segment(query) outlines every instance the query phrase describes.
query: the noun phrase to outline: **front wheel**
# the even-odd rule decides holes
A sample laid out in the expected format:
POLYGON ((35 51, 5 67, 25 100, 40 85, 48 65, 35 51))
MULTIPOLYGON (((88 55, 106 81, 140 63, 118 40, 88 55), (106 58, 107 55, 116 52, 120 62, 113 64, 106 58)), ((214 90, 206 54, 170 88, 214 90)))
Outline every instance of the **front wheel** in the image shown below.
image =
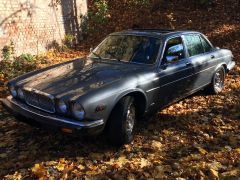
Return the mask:
POLYGON ((135 102, 133 97, 129 96, 125 96, 120 100, 114 108, 109 119, 109 122, 107 132, 108 139, 109 139, 111 144, 118 146, 120 146, 124 144, 129 143, 133 140, 133 138, 136 122, 136 107, 135 102))
POLYGON ((225 74, 225 68, 222 66, 218 68, 215 72, 213 76, 211 84, 208 86, 207 91, 211 93, 212 94, 216 94, 220 93, 223 89, 224 88, 225 74))

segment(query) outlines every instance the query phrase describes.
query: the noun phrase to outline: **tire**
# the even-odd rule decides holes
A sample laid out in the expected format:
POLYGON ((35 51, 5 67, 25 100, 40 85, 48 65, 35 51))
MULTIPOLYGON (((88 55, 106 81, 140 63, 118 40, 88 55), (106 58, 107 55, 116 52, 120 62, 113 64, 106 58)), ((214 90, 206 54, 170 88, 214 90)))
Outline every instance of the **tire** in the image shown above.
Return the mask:
POLYGON ((107 129, 107 137, 112 145, 117 146, 122 146, 123 144, 130 143, 133 139, 135 129, 136 119, 136 107, 135 102, 133 97, 129 96, 125 96, 120 100, 114 108, 111 114, 109 119, 109 123, 107 129))
POLYGON ((206 88, 207 92, 211 94, 218 94, 223 90, 224 86, 225 74, 226 76, 225 68, 222 66, 218 68, 215 72, 213 76, 211 84, 206 88))

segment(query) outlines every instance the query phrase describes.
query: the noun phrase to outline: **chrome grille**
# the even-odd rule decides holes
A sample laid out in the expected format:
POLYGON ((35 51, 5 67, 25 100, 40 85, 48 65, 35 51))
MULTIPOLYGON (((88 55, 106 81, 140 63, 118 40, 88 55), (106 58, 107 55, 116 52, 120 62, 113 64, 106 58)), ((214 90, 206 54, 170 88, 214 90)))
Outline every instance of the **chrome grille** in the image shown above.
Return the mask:
POLYGON ((42 110, 50 113, 54 113, 55 111, 55 106, 53 97, 52 97, 49 95, 39 92, 37 92, 33 90, 34 91, 24 91, 25 99, 26 103, 29 105, 42 110))

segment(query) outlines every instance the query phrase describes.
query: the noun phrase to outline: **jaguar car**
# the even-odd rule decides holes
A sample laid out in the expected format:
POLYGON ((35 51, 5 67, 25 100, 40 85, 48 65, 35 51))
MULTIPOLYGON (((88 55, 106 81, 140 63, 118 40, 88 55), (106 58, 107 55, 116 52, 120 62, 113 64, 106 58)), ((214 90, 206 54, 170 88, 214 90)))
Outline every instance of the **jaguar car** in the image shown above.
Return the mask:
POLYGON ((71 133, 78 132, 81 136, 88 135, 98 135, 103 132, 107 134, 106 138, 114 145, 122 145, 132 141, 136 127, 137 120, 147 114, 163 108, 200 90, 206 89, 209 92, 216 94, 221 92, 224 86, 224 80, 227 73, 234 67, 235 63, 232 52, 226 49, 222 49, 213 46, 206 36, 201 33, 193 31, 185 31, 153 29, 130 29, 108 35, 96 48, 92 49, 87 57, 76 59, 31 72, 15 78, 8 82, 8 87, 11 95, 6 98, 1 100, 3 104, 18 120, 30 123, 34 122, 49 127, 54 127, 62 131, 71 133))

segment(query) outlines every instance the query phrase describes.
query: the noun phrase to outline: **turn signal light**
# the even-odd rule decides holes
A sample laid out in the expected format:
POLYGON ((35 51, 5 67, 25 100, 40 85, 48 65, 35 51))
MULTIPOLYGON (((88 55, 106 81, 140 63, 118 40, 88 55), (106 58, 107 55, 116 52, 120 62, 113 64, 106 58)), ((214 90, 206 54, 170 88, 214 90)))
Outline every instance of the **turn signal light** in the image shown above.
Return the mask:
POLYGON ((63 131, 61 132, 68 133, 73 133, 73 130, 71 129, 65 128, 60 129, 63 131))

